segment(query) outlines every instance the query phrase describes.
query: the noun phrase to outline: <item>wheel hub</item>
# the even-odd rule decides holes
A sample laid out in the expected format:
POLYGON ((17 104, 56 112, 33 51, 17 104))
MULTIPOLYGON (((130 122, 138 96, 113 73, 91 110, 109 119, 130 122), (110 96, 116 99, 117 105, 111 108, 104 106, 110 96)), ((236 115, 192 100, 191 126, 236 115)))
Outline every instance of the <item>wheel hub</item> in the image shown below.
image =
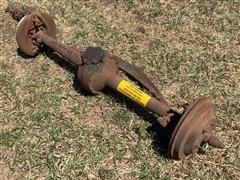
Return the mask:
POLYGON ((43 45, 39 43, 35 37, 34 36, 37 32, 42 31, 50 36, 54 38, 56 37, 56 27, 52 17, 46 14, 40 13, 33 13, 29 15, 28 15, 21 19, 21 20, 18 25, 17 29, 16 38, 19 48, 22 52, 29 56, 36 56, 40 51, 43 45))
POLYGON ((172 157, 180 159, 184 159, 188 155, 193 154, 198 152, 204 144, 208 142, 211 145, 216 147, 223 148, 223 144, 215 137, 211 135, 212 131, 212 126, 214 122, 215 118, 215 106, 206 98, 203 98, 196 100, 191 104, 187 107, 173 131, 170 141, 169 146, 170 153, 172 157))

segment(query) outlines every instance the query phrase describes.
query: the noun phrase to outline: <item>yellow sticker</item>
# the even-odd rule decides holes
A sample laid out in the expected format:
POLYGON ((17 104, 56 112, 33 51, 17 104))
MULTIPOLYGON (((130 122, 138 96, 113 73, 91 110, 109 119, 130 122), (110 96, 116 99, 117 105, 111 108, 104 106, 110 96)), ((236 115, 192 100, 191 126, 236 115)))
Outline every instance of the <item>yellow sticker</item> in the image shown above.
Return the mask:
POLYGON ((119 84, 117 88, 117 90, 131 99, 141 105, 145 107, 146 107, 147 102, 151 99, 151 97, 136 87, 132 84, 131 84, 125 80, 122 80, 119 84))

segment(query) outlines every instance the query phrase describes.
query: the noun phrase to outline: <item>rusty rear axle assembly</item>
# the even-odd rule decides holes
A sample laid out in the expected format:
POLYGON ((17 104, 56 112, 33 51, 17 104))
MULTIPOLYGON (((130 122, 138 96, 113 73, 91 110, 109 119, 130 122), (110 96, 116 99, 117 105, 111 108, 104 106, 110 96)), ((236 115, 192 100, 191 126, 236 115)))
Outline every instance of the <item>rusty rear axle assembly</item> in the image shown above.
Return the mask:
POLYGON ((137 68, 118 57, 107 52, 99 47, 89 47, 85 49, 78 49, 69 47, 56 40, 56 29, 54 21, 52 17, 46 14, 39 12, 34 12, 23 17, 19 23, 17 28, 16 39, 20 50, 26 55, 34 57, 40 53, 45 47, 52 49, 78 68, 78 78, 81 84, 91 92, 94 94, 99 94, 103 88, 107 86, 119 92, 128 97, 135 102, 155 113, 158 121, 163 127, 167 127, 171 124, 173 124, 171 136, 168 149, 172 158, 183 159, 188 155, 196 153, 200 150, 205 143, 218 148, 223 148, 224 146, 219 139, 212 135, 213 124, 215 119, 215 107, 208 98, 200 98, 189 104, 185 104, 183 114, 176 111, 169 105, 156 87, 146 75, 146 74, 137 68), (125 80, 118 74, 119 70, 122 70, 132 77, 150 92, 151 96, 147 94, 132 84, 125 80))

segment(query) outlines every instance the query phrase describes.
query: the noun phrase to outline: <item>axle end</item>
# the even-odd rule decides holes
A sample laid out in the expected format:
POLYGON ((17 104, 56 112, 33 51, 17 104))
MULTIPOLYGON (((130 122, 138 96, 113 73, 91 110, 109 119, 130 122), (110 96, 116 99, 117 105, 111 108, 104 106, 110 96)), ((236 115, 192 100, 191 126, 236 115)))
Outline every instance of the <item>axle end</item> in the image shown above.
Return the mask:
POLYGON ((196 100, 187 107, 174 129, 170 140, 169 147, 170 153, 173 158, 182 159, 191 154, 197 153, 202 147, 205 143, 209 143, 212 146, 218 148, 224 148, 223 143, 217 138, 211 134, 213 125, 215 118, 215 106, 211 103, 209 99, 205 98, 201 98, 196 100))
POLYGON ((211 135, 210 139, 207 141, 210 146, 211 144, 211 146, 216 148, 223 149, 225 146, 224 145, 216 136, 212 135, 211 135))
POLYGON ((42 47, 42 44, 38 43, 38 42, 34 35, 38 32, 42 31, 52 37, 56 37, 56 26, 52 17, 46 14, 38 12, 34 13, 32 13, 23 17, 20 21, 17 27, 16 37, 17 43, 21 52, 22 52, 26 55, 31 56, 29 57, 34 57, 39 54, 40 51, 42 47))

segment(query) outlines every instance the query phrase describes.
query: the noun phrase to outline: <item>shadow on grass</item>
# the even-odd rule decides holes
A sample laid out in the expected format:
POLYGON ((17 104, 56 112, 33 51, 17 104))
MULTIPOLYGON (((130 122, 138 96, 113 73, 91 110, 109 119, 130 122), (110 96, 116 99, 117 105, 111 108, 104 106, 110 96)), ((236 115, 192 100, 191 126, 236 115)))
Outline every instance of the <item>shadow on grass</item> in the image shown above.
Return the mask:
MULTIPOLYGON (((175 125, 176 121, 171 121, 174 122, 174 123, 165 128, 160 125, 157 120, 157 116, 153 113, 149 111, 137 104, 131 101, 131 100, 124 96, 119 93, 115 93, 114 89, 106 88, 102 91, 105 95, 113 97, 114 101, 121 104, 125 104, 127 108, 131 111, 135 113, 140 117, 151 124, 151 126, 146 129, 152 140, 152 144, 151 144, 156 154, 168 159, 171 158, 168 151, 168 146, 173 129, 175 125)), ((45 50, 45 55, 48 57, 61 67, 69 72, 74 74, 73 85, 74 89, 79 93, 82 95, 87 96, 93 96, 93 94, 84 88, 79 81, 77 77, 77 67, 66 60, 58 54, 54 52, 51 50, 45 50)), ((26 59, 29 59, 34 58, 25 55, 19 51, 18 50, 18 55, 19 55, 26 59)), ((136 133, 138 133, 137 131, 136 129, 136 133)))
POLYGON ((73 64, 70 62, 66 60, 58 54, 49 50, 45 50, 45 55, 55 62, 58 65, 65 70, 73 74, 74 74, 73 84, 73 88, 79 93, 82 95, 87 96, 92 96, 92 93, 87 90, 82 86, 81 85, 77 77, 77 67, 73 64))
MULTIPOLYGON (((153 113, 132 101, 128 98, 124 96, 119 93, 116 93, 113 89, 107 88, 102 92, 106 95, 113 97, 113 98, 116 103, 125 104, 127 108, 128 109, 133 112, 137 114, 141 119, 143 119, 151 124, 147 129, 146 129, 152 140, 153 140, 151 144, 156 154, 164 157, 168 159, 171 158, 168 152, 168 146, 170 139, 171 132, 170 128, 165 128, 160 125, 157 120, 157 116, 153 113)), ((135 132, 139 134, 138 129, 137 128, 135 132)))

